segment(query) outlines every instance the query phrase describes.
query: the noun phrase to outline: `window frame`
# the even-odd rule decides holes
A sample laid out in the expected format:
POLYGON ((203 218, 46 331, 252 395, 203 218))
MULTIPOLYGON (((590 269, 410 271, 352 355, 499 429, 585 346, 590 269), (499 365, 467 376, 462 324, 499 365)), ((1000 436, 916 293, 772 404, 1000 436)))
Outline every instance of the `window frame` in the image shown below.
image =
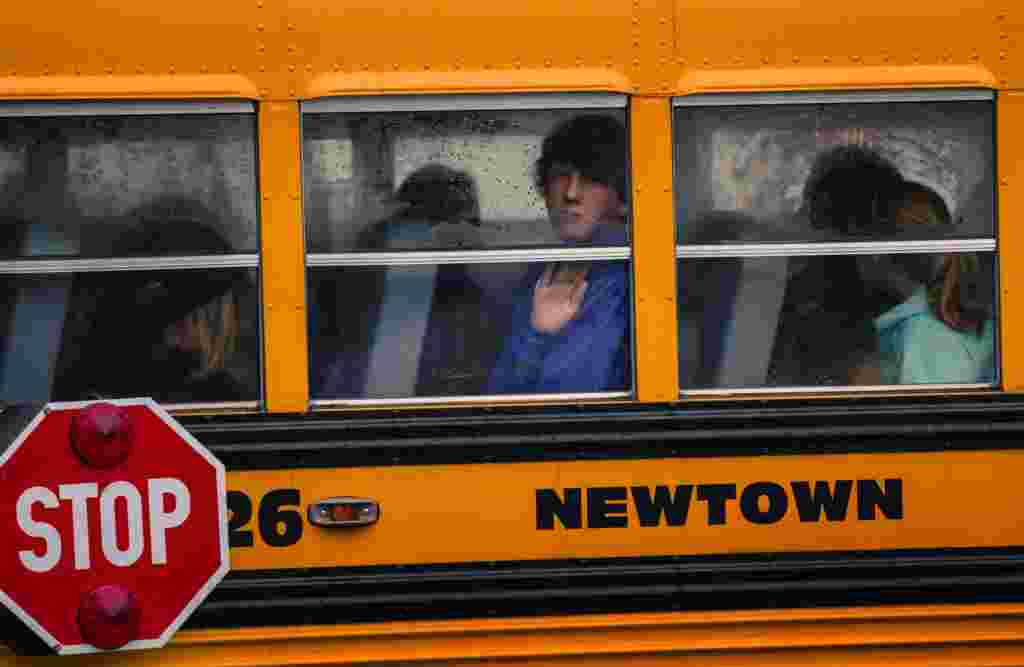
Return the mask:
MULTIPOLYGON (((624 110, 624 125, 629 136, 630 100, 627 94, 602 92, 578 92, 568 93, 535 92, 531 93, 472 93, 452 94, 360 95, 320 98, 301 102, 299 107, 301 159, 302 197, 307 200, 304 120, 311 114, 380 113, 561 110, 588 111, 618 109, 624 110)), ((319 268, 412 266, 456 264, 492 264, 559 261, 629 261, 630 284, 635 285, 633 239, 630 233, 629 244, 624 246, 568 248, 505 248, 490 250, 413 250, 382 252, 305 252, 305 279, 308 285, 310 270, 319 268)), ((637 395, 634 346, 636 323, 635 301, 631 299, 629 306, 630 320, 630 357, 633 361, 628 369, 629 387, 626 391, 603 392, 508 394, 484 394, 468 396, 416 396, 397 398, 314 398, 311 385, 309 405, 311 409, 457 405, 476 406, 507 404, 634 400, 637 395)), ((307 207, 303 205, 303 238, 309 247, 307 207)), ((631 172, 632 150, 627 144, 627 189, 631 172)), ((312 339, 307 346, 307 358, 312 372, 313 344, 312 339)), ((634 207, 631 205, 626 217, 632 225, 634 207)))
MULTIPOLYGON (((998 128, 996 114, 999 99, 997 90, 981 88, 957 89, 869 90, 832 91, 783 91, 736 93, 702 93, 672 97, 672 173, 677 199, 674 205, 675 258, 677 262, 695 259, 731 259, 777 257, 800 257, 989 252, 993 254, 993 289, 995 295, 1000 295, 998 169, 998 128), (991 236, 978 238, 898 241, 855 241, 757 242, 686 245, 680 239, 677 138, 681 133, 675 110, 685 108, 875 104, 947 102, 980 102, 991 103, 993 120, 992 137, 993 215, 991 236)), ((679 400, 710 398, 726 396, 751 397, 762 395, 857 395, 899 392, 916 394, 950 391, 1002 391, 1004 374, 1000 332, 1004 315, 997 297, 994 321, 994 380, 990 383, 954 383, 879 385, 726 387, 696 388, 678 387, 679 400)), ((683 323, 677 307, 677 327, 683 323)))
MULTIPOLYGON (((92 273, 218 269, 239 268, 257 272, 257 294, 262 281, 260 261, 262 249, 260 240, 259 199, 260 182, 257 176, 254 180, 257 218, 255 222, 257 252, 214 255, 183 255, 144 257, 54 258, 36 259, 32 258, 0 259, 0 278, 11 276, 47 276, 92 273)), ((246 115, 254 118, 253 151, 258 163, 259 154, 257 109, 255 102, 234 100, 198 100, 194 101, 156 100, 131 101, 66 101, 40 102, 0 101, 0 119, 13 118, 110 117, 205 115, 246 115)), ((161 407, 174 412, 203 411, 255 411, 260 409, 265 399, 266 371, 262 353, 258 361, 259 391, 256 400, 174 403, 161 403, 161 407)), ((260 337, 265 336, 262 306, 257 304, 260 337)))

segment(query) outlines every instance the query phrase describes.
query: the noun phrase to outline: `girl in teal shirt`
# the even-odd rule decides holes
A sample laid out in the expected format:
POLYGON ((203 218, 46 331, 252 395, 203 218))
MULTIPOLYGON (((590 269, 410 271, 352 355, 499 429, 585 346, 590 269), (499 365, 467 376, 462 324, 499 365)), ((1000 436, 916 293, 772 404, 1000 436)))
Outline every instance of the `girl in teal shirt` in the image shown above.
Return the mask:
MULTIPOLYGON (((989 383, 994 381, 994 328, 987 304, 991 298, 979 257, 972 254, 956 254, 947 256, 897 255, 864 258, 860 263, 862 275, 867 282, 883 281, 890 290, 911 292, 909 298, 875 318, 874 323, 878 333, 881 384, 936 384, 989 383), (932 278, 914 289, 914 276, 921 276, 923 272, 932 273, 932 278)), ((945 226, 953 223, 943 199, 931 189, 918 183, 904 182, 901 195, 892 209, 890 220, 897 226, 914 225, 945 226)))

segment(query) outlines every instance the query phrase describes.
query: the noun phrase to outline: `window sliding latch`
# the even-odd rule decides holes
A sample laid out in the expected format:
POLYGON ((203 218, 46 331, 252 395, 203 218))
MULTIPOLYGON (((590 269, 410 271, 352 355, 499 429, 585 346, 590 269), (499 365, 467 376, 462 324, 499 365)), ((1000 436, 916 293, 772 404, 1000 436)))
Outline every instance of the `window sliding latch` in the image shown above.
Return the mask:
POLYGON ((313 525, 325 527, 351 527, 366 526, 376 523, 380 515, 380 508, 377 502, 370 499, 350 497, 333 497, 309 505, 307 511, 308 520, 313 525))

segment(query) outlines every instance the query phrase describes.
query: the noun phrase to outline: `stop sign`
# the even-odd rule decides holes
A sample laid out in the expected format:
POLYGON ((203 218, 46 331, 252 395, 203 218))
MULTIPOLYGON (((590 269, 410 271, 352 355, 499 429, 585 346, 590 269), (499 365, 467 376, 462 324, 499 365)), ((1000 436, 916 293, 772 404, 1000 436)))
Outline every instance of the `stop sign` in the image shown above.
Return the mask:
POLYGON ((116 648, 128 649, 162 647, 229 570, 228 553, 225 472, 222 464, 151 399, 134 399, 87 403, 54 403, 43 409, 0 456, 0 600, 58 653, 69 654, 116 648))

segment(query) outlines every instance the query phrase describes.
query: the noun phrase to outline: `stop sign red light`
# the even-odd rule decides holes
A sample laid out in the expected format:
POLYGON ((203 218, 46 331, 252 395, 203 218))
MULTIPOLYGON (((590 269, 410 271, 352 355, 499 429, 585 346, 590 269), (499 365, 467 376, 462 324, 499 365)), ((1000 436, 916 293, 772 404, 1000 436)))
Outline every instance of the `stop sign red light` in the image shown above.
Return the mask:
POLYGON ((102 649, 162 647, 229 570, 228 553, 225 472, 221 463, 151 399, 133 399, 90 403, 51 404, 36 416, 0 457, 0 600, 59 654, 86 653, 102 649))

